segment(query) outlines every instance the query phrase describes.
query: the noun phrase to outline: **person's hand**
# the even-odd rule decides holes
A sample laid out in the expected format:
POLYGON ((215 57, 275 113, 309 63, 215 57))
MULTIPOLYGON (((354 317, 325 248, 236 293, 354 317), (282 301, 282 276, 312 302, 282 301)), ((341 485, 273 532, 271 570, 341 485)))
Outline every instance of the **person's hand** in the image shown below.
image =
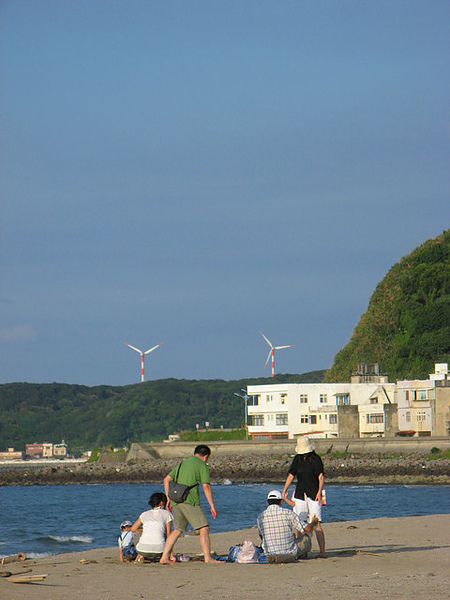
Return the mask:
POLYGON ((321 491, 319 491, 316 496, 315 499, 315 501, 319 503, 320 506, 322 506, 322 495, 321 491))
POLYGON ((214 519, 216 519, 218 515, 217 511, 214 505, 211 505, 211 513, 214 519))
POLYGON ((286 500, 287 496, 287 491, 285 490, 283 490, 282 495, 283 500, 286 500))
POLYGON ((167 500, 166 509, 171 512, 171 503, 170 498, 167 498, 167 500))

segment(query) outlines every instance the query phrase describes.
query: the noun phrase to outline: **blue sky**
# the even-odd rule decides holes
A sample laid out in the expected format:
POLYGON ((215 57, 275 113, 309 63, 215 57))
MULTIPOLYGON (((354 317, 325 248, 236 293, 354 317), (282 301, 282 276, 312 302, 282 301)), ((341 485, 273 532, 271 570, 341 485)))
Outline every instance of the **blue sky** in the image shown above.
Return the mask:
POLYGON ((276 372, 295 373, 330 367, 335 353, 348 341, 377 284, 393 264, 421 243, 449 228, 449 2, 440 1, 252 1, 3 0, 0 4, 1 266, 0 382, 24 381, 122 385, 139 381, 139 356, 124 341, 144 350, 164 341, 146 360, 146 378, 230 379, 263 376, 268 347, 259 329, 276 345, 295 345, 276 354, 276 372))

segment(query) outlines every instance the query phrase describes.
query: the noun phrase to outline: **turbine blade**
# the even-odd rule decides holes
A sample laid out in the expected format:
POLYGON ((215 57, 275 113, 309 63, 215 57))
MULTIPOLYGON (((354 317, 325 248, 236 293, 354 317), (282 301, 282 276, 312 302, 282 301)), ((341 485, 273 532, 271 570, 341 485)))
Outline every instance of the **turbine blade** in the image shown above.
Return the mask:
POLYGON ((144 354, 148 354, 157 348, 162 345, 163 342, 160 343, 148 350, 144 352, 144 354))
POLYGON ((271 348, 273 348, 272 344, 271 343, 268 339, 262 332, 263 331, 259 331, 263 338, 264 338, 271 348))
POLYGON ((266 367, 270 359, 272 353, 272 349, 270 349, 265 363, 264 368, 266 367))
POLYGON ((277 346, 276 345, 275 350, 283 349, 287 348, 294 347, 294 345, 289 345, 285 346, 277 346))
POLYGON ((142 351, 135 347, 125 342, 123 343, 125 344, 142 355, 143 353, 142 351))

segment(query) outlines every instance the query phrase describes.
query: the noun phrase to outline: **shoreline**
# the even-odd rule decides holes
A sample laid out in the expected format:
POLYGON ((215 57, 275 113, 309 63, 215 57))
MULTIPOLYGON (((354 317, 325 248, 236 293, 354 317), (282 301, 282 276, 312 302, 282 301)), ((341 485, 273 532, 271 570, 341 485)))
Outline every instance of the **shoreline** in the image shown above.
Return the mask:
MULTIPOLYGON (((195 560, 174 565, 119 563, 117 548, 111 547, 26 560, 22 563, 13 563, 0 568, 16 573, 32 568, 31 574, 47 573, 47 577, 44 581, 27 585, 8 583, 6 578, 0 578, 0 593, 5 600, 39 600, 44 593, 47 600, 118 600, 151 597, 178 600, 194 597, 198 600, 220 599, 242 597, 257 600, 271 600, 282 597, 291 597, 293 593, 322 595, 333 600, 352 599, 367 600, 377 597, 423 600, 447 598, 450 581, 448 570, 450 555, 450 515, 435 515, 427 517, 407 517, 368 519, 361 521, 325 523, 324 527, 327 543, 328 559, 316 561, 317 543, 313 537, 313 549, 308 559, 294 564, 270 565, 226 563, 218 565, 206 565, 197 557, 200 550, 198 536, 185 534, 177 543, 174 552, 187 554, 195 560)), ((255 543, 259 541, 256 527, 252 528, 211 534, 212 549, 219 555, 228 554, 229 547, 249 539, 255 543)))

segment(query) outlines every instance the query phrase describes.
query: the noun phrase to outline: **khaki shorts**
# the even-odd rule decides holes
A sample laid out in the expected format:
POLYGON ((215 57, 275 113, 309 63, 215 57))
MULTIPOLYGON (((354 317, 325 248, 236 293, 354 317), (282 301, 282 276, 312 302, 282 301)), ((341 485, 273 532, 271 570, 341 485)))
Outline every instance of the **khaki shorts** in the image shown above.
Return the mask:
POLYGON ((181 531, 184 531, 189 523, 195 531, 209 525, 207 518, 200 504, 195 506, 185 503, 172 506, 172 513, 174 518, 173 525, 174 529, 181 531))

